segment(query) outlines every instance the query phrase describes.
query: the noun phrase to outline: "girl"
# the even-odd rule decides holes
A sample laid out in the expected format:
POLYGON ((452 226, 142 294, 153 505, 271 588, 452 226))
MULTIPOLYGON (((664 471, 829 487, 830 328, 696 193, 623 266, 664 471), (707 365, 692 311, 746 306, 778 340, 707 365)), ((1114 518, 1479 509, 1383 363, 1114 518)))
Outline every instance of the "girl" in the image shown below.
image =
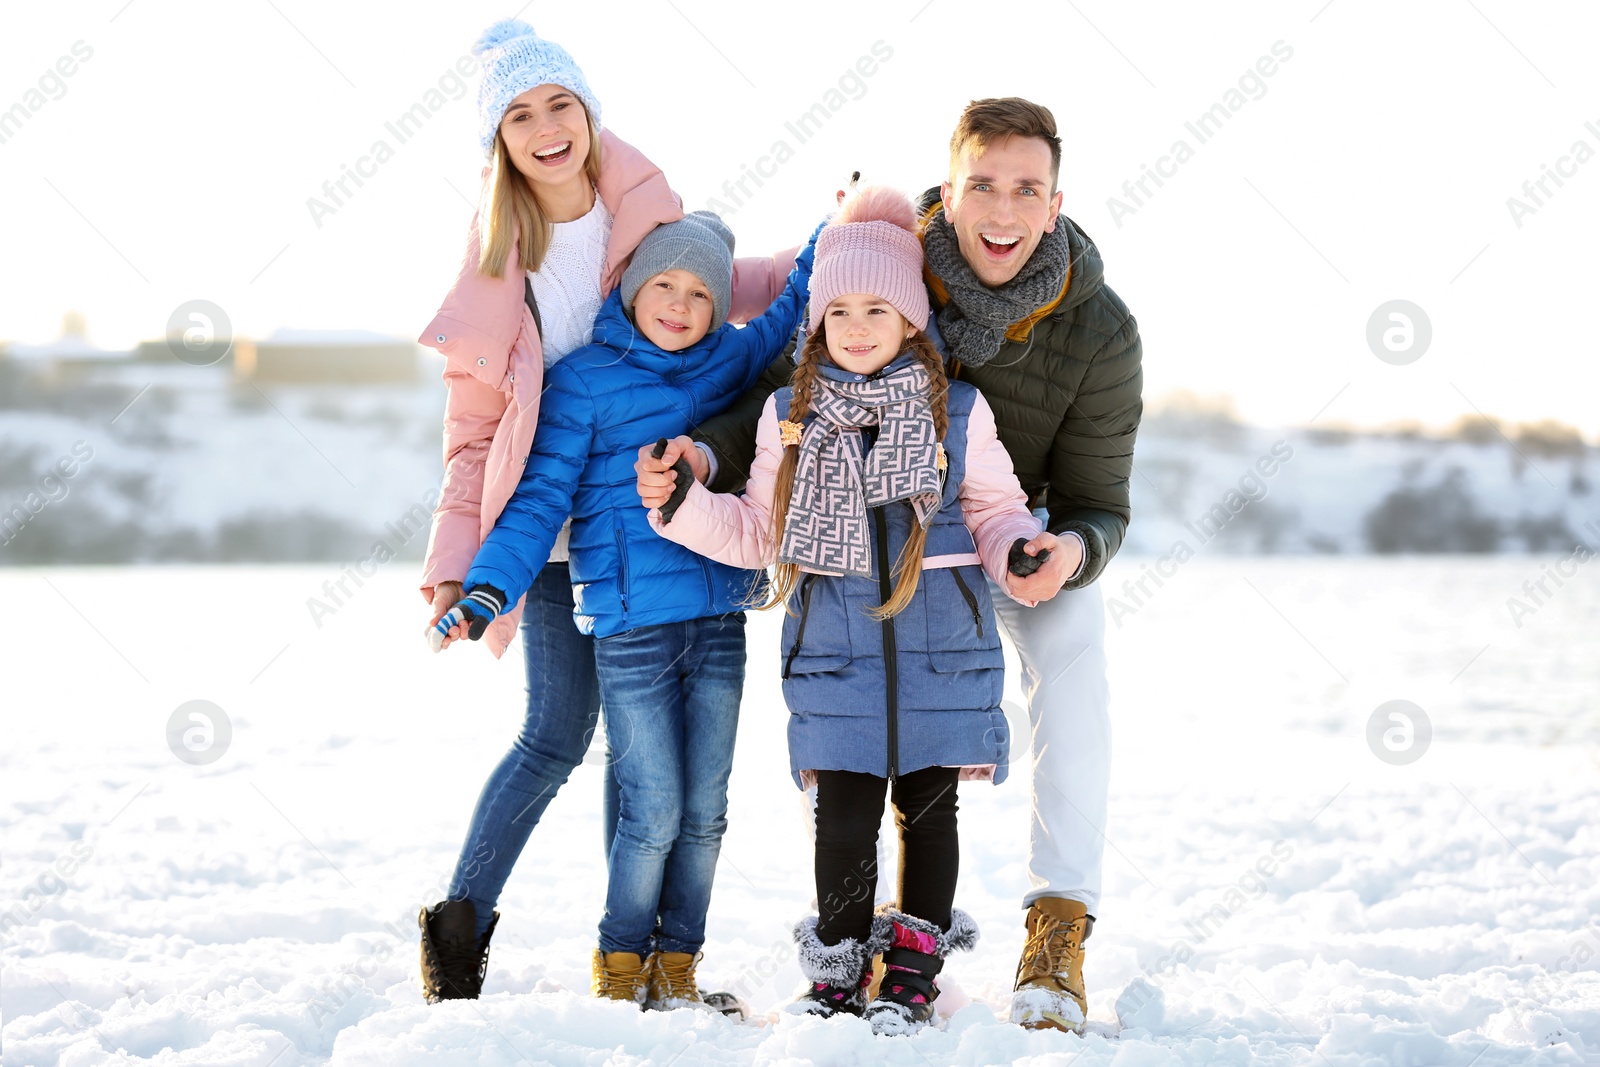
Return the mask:
MULTIPOLYGON (((468 565, 517 486, 536 426, 545 369, 590 340, 595 313, 617 283, 637 245, 655 226, 682 218, 680 203, 658 168, 600 124, 601 107, 571 56, 518 20, 493 24, 472 48, 484 71, 478 99, 480 144, 487 156, 482 213, 475 218, 457 282, 419 341, 445 355, 444 484, 430 539, 420 591, 432 605, 431 626, 459 599, 468 565)), ((596 726, 600 699, 591 638, 573 626, 573 598, 563 535, 527 595, 491 625, 486 640, 495 656, 504 655, 520 625, 527 676, 527 706, 521 731, 480 795, 445 900, 422 910, 421 971, 428 1001, 477 997, 481 990, 499 895, 535 824, 586 750, 596 726)), ((738 322, 760 312, 780 290, 793 256, 737 261, 731 315, 738 322)), ((465 635, 453 629, 444 644, 465 635)))
POLYGON ((811 985, 793 1010, 866 1015, 879 1033, 907 1032, 928 1022, 938 991, 935 978, 950 950, 973 946, 978 934, 970 915, 952 906, 957 876, 956 785, 960 778, 1005 778, 1009 740, 1001 703, 1004 664, 984 570, 1010 591, 1009 556, 1037 556, 1057 544, 1028 509, 986 403, 970 384, 946 381, 941 358, 924 333, 930 313, 912 207, 903 194, 877 187, 848 200, 817 240, 808 337, 791 384, 769 399, 759 426, 757 453, 745 497, 711 493, 694 482, 669 525, 653 510, 652 523, 661 535, 734 567, 776 566, 767 606, 799 600, 784 622, 781 653, 792 773, 800 787, 817 784, 815 874, 819 913, 795 927, 801 966, 811 985), (887 786, 902 840, 897 903, 873 909, 875 846, 887 786), (876 999, 866 1004, 873 956, 882 951, 887 970, 876 999))
POLYGON ((741 330, 723 320, 731 296, 733 236, 714 213, 695 212, 648 235, 594 324, 594 341, 549 370, 540 424, 520 484, 466 574, 465 597, 436 624, 437 643, 463 623, 474 640, 532 585, 570 512, 570 574, 578 595, 577 626, 595 636, 594 653, 619 804, 605 907, 593 960, 593 992, 598 996, 666 1008, 702 1004, 695 980, 722 834, 745 660, 742 602, 760 573, 723 566, 653 535, 628 477, 640 441, 683 435, 697 420, 717 414, 753 385, 793 335, 805 303, 812 249, 803 250, 784 292, 768 311, 741 330))

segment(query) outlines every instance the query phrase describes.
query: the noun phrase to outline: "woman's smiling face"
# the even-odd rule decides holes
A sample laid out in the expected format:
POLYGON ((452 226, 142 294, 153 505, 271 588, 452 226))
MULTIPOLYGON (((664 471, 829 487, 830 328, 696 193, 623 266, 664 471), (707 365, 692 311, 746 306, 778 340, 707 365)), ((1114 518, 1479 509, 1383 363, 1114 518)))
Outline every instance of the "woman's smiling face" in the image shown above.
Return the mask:
POLYGON ((914 335, 915 329, 891 304, 872 294, 848 294, 830 301, 822 317, 829 356, 841 369, 862 374, 870 374, 880 370, 900 354, 907 339, 914 335))
POLYGON ((526 91, 513 100, 501 122, 500 130, 514 167, 536 185, 560 187, 576 180, 582 175, 591 145, 588 114, 574 94, 560 85, 546 84, 526 91))

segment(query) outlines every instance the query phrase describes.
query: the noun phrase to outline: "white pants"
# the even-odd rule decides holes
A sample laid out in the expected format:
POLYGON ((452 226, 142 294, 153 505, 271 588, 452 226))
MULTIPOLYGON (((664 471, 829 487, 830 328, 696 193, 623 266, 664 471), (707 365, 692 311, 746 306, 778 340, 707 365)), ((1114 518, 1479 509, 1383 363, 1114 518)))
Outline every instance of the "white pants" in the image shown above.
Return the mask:
MULTIPOLYGON (((1033 788, 1029 864, 1030 887, 1022 901, 1025 907, 1041 897, 1068 898, 1084 903, 1092 916, 1096 912, 1100 893, 1108 800, 1111 739, 1105 647, 1105 611, 1098 583, 1064 592, 1032 609, 1019 605, 991 582, 990 589, 1000 623, 1018 651, 1032 732, 1033 788)), ((1019 739, 1012 738, 1013 768, 1021 761, 1019 739)))

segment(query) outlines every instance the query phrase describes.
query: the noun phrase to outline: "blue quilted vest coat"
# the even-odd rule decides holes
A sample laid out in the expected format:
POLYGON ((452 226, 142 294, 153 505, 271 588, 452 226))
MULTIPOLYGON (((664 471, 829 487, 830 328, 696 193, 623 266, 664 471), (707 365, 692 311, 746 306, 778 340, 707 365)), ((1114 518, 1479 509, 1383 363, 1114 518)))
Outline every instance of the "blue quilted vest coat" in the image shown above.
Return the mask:
MULTIPOLYGON (((801 574, 783 626, 781 656, 784 695, 790 712, 788 735, 792 772, 798 786, 802 770, 842 770, 892 777, 933 766, 994 765, 997 785, 1007 774, 1010 734, 1001 707, 1004 665, 995 614, 983 568, 976 564, 925 569, 908 608, 881 623, 866 612, 887 600, 893 589, 892 573, 914 520, 910 505, 902 501, 868 510, 872 577, 801 574)), ((948 396, 947 471, 941 508, 929 528, 924 558, 977 551, 957 495, 965 470, 967 423, 977 392, 971 385, 951 381, 948 396)), ((774 395, 778 418, 787 419, 793 391, 785 386, 774 395)), ((847 377, 846 372, 825 366, 822 374, 847 377)))

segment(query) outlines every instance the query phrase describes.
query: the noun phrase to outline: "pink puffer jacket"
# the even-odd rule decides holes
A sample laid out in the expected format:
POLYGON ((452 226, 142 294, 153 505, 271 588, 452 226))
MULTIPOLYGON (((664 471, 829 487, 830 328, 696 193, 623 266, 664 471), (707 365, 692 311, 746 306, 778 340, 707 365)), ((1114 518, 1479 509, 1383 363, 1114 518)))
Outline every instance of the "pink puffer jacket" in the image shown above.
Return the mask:
MULTIPOLYGON (((515 244, 503 277, 494 279, 477 273, 480 247, 477 217, 472 223, 458 279, 418 342, 445 355, 444 476, 440 500, 435 510, 421 586, 423 599, 431 601, 436 583, 463 580, 475 554, 515 490, 527 458, 537 422, 543 372, 542 342, 524 299, 525 273, 517 268, 515 244)), ((644 155, 606 130, 601 132, 602 168, 597 193, 614 219, 602 279, 603 295, 615 287, 640 240, 657 225, 683 218, 681 202, 662 174, 644 155)), ((743 322, 761 313, 782 290, 797 249, 771 256, 736 260, 730 321, 743 322)), ((491 625, 484 639, 496 657, 503 655, 514 637, 523 607, 519 604, 491 625)))

